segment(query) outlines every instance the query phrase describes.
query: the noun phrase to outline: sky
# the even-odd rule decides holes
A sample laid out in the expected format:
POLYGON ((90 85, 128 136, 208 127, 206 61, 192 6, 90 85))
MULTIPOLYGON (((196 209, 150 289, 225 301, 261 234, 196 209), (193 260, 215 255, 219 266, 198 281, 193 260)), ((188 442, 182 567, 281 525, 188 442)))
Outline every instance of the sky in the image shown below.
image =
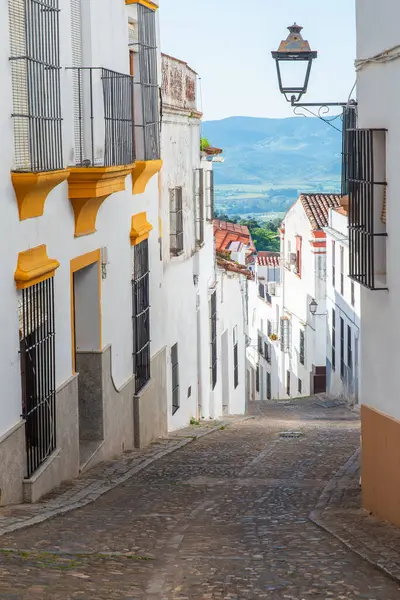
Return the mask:
POLYGON ((188 63, 199 75, 199 108, 203 111, 205 120, 223 119, 230 116, 283 117, 293 116, 293 110, 278 90, 275 63, 271 57, 271 50, 276 50, 281 40, 287 37, 287 27, 295 22, 303 26, 302 36, 309 41, 312 49, 318 51, 318 57, 313 63, 308 93, 302 100, 308 102, 347 101, 355 80, 354 64, 355 52, 355 15, 354 0, 259 0, 160 0, 161 51, 188 63))

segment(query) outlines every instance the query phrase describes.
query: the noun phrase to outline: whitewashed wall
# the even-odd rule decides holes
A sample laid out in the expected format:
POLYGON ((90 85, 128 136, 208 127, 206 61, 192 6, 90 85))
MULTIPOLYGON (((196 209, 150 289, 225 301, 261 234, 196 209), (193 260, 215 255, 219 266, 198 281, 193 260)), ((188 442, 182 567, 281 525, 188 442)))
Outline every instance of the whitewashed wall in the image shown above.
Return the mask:
POLYGON ((291 374, 291 396, 298 396, 298 378, 302 381, 302 396, 310 395, 312 365, 325 365, 326 355, 326 314, 325 293, 326 262, 325 249, 321 249, 321 253, 310 245, 313 239, 311 225, 300 202, 296 202, 288 212, 283 222, 285 232, 281 250, 282 266, 281 274, 282 278, 282 316, 289 314, 291 322, 291 336, 290 351, 282 352, 279 367, 280 393, 281 397, 286 397, 286 374, 289 370, 291 374), (289 259, 289 241, 291 254, 296 252, 296 235, 302 236, 302 269, 301 278, 284 265, 289 259), (305 333, 305 365, 300 364, 299 357, 301 328, 305 333), (318 304, 317 316, 310 316, 309 305, 313 298, 318 304))
MULTIPOLYGON (((400 296, 400 274, 398 266, 400 251, 400 240, 397 226, 400 221, 400 206, 398 200, 400 189, 400 173, 398 163, 400 152, 400 108, 398 102, 400 90, 400 59, 380 65, 371 63, 357 73, 358 124, 359 128, 387 128, 386 148, 387 194, 387 213, 386 226, 388 236, 386 242, 388 292, 373 292, 361 287, 362 336, 361 343, 361 370, 360 401, 400 420, 400 404, 398 400, 398 381, 396 368, 400 355, 399 347, 400 325, 398 318, 398 300, 400 296)), ((400 4, 394 0, 383 0, 378 4, 370 0, 357 0, 357 58, 366 59, 400 44, 400 34, 398 26, 398 20, 400 16, 400 4)))
MULTIPOLYGON (((68 197, 68 187, 66 181, 57 187, 48 195, 43 217, 19 221, 15 195, 11 183, 10 172, 14 163, 13 153, 12 106, 8 27, 8 7, 5 1, 0 7, 1 50, 0 55, 0 80, 2 91, 2 110, 0 114, 2 137, 0 169, 0 189, 3 211, 0 223, 0 290, 1 300, 0 323, 2 338, 0 353, 0 378, 2 382, 2 393, 0 399, 0 436, 20 419, 21 407, 21 395, 17 301, 14 277, 18 253, 41 244, 46 244, 49 256, 61 261, 55 277, 56 335, 56 385, 59 386, 72 375, 70 305, 70 259, 104 246, 108 246, 109 264, 106 278, 102 283, 102 323, 103 345, 112 344, 112 374, 117 387, 121 387, 132 374, 131 291, 131 251, 129 235, 132 215, 145 210, 154 228, 150 236, 150 265, 155 274, 159 268, 158 221, 158 189, 156 176, 150 181, 144 194, 132 196, 130 175, 126 180, 126 191, 114 194, 107 199, 99 210, 96 234, 74 239, 74 216, 68 197)), ((128 53, 127 8, 110 0, 86 0, 90 9, 93 29, 92 59, 95 66, 102 66, 128 73, 128 53)), ((63 69, 61 73, 63 109, 64 162, 67 167, 72 157, 72 115, 70 73, 63 68, 71 65, 70 18, 68 0, 62 0, 60 18, 61 59, 63 69)), ((151 276, 151 289, 152 319, 160 323, 159 315, 163 310, 157 277, 151 276)), ((152 355, 161 347, 163 337, 158 327, 152 326, 152 355)))

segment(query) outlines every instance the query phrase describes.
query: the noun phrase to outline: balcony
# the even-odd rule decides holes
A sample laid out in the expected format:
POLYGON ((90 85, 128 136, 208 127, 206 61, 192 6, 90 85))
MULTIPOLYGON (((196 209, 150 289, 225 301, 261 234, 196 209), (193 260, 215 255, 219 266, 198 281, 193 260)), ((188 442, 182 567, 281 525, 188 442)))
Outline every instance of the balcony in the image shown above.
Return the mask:
POLYGON ((349 250, 350 260, 349 275, 352 280, 371 290, 387 290, 386 277, 386 220, 385 216, 386 182, 386 129, 354 129, 348 131, 349 140, 348 159, 349 223, 349 250))
POLYGON ((87 235, 96 231, 95 227, 98 210, 106 198, 113 193, 125 190, 125 178, 132 172, 135 158, 133 96, 133 77, 103 68, 85 67, 70 68, 72 79, 74 120, 74 167, 70 168, 69 185, 69 197, 74 211, 75 221, 75 236, 87 235))
POLYGON ((40 2, 15 0, 9 0, 10 46, 10 60, 12 81, 13 109, 12 115, 14 134, 14 168, 11 174, 12 182, 16 195, 20 220, 37 217, 43 214, 46 199, 51 190, 68 177, 69 171, 64 169, 62 147, 62 123, 61 106, 59 44, 59 15, 58 0, 44 0, 40 2))
POLYGON ((155 10, 158 6, 146 3, 146 5, 138 4, 137 8, 138 28, 137 40, 133 40, 129 45, 133 55, 134 91, 134 110, 136 161, 132 173, 132 194, 143 193, 151 177, 160 170, 162 165, 160 143, 160 96, 157 66, 157 44, 155 10))

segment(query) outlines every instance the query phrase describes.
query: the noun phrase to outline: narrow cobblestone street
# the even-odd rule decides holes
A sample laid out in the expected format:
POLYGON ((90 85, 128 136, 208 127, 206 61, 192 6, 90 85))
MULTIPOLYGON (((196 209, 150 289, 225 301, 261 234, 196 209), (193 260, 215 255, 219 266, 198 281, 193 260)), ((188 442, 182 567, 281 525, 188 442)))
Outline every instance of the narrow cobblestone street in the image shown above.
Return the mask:
POLYGON ((160 600, 197 599, 333 599, 395 600, 400 598, 400 591, 396 582, 375 568, 313 522, 309 516, 324 496, 323 492, 338 470, 348 461, 348 484, 340 489, 341 500, 348 506, 357 505, 359 492, 356 469, 350 460, 359 446, 359 422, 355 414, 342 407, 325 407, 312 399, 296 403, 262 405, 254 419, 233 424, 201 438, 154 462, 90 504, 37 525, 0 536, 0 599, 60 599, 81 598, 85 600, 136 599, 160 600), (280 432, 298 432, 300 436, 281 436, 280 432))

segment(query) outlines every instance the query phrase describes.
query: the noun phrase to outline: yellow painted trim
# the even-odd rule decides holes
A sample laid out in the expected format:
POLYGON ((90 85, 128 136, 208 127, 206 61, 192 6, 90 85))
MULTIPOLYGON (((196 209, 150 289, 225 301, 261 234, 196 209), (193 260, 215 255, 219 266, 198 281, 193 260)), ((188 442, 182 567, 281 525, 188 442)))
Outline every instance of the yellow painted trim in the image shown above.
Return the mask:
POLYGON ((101 298, 101 284, 102 280, 101 271, 101 250, 98 249, 79 256, 70 260, 70 298, 71 320, 71 341, 72 363, 72 371, 74 375, 76 371, 75 332, 75 314, 74 291, 74 285, 73 274, 77 271, 97 262, 98 264, 98 283, 99 315, 99 336, 100 350, 102 347, 102 321, 101 298))
POLYGON ((95 226, 97 215, 101 205, 110 194, 126 190, 125 181, 126 177, 132 171, 133 165, 123 165, 121 166, 85 168, 71 168, 71 173, 68 181, 69 187, 69 198, 71 202, 74 213, 75 221, 75 237, 89 234, 97 231, 95 226))
POLYGON ((151 0, 125 0, 126 5, 139 4, 140 4, 150 9, 155 11, 159 8, 157 4, 151 0))
POLYGON ((163 163, 161 159, 157 160, 143 161, 137 161, 134 166, 132 172, 132 193, 135 194, 145 193, 144 192, 146 188, 147 184, 152 177, 154 175, 160 171, 163 163))
POLYGON ((130 237, 131 241, 131 245, 137 245, 149 237, 149 234, 153 227, 147 220, 146 212, 142 212, 132 216, 130 237))
POLYGON ((35 172, 11 172, 11 179, 15 192, 17 201, 20 221, 30 218, 39 217, 43 215, 45 202, 49 193, 59 184, 67 179, 70 173, 68 169, 54 171, 44 172, 33 173, 35 172))
POLYGON ((61 264, 55 259, 50 259, 47 255, 47 250, 46 245, 41 245, 36 247, 19 253, 17 265, 14 277, 17 289, 25 289, 54 276, 56 270, 61 264))

